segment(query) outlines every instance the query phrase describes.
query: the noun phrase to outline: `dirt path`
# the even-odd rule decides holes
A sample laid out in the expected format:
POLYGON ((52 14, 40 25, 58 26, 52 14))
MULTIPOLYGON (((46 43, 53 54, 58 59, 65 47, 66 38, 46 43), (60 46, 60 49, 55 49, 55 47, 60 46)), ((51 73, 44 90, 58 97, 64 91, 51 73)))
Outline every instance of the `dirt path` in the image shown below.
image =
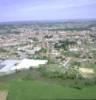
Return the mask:
POLYGON ((7 100, 7 98, 8 92, 6 91, 0 91, 0 100, 7 100))

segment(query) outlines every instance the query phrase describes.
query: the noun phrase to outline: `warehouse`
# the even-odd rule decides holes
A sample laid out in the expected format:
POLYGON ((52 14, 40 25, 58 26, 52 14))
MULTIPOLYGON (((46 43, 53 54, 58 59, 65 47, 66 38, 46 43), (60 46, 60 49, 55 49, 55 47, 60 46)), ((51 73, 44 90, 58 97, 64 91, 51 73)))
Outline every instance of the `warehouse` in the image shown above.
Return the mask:
POLYGON ((39 68, 39 65, 47 64, 48 61, 46 60, 40 60, 28 59, 25 59, 21 60, 5 60, 0 62, 0 75, 8 74, 16 72, 16 70, 19 70, 33 68, 39 68))

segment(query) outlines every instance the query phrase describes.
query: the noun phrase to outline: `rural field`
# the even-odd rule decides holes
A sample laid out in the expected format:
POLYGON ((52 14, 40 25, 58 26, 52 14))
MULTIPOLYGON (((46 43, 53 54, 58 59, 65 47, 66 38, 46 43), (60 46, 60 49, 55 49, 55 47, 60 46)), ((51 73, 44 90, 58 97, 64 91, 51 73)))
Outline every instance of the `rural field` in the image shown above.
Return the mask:
POLYGON ((60 100, 65 99, 77 99, 75 100, 80 99, 96 99, 96 86, 92 87, 85 88, 81 90, 77 90, 75 89, 62 86, 58 85, 49 84, 44 82, 36 81, 15 81, 10 84, 12 84, 9 90, 8 100, 43 100, 41 99, 46 100, 58 100, 62 99, 60 100))
MULTIPOLYGON (((80 86, 81 88, 72 87, 65 84, 72 84, 72 83, 71 79, 69 82, 68 80, 62 81, 56 81, 57 79, 54 80, 54 79, 48 79, 40 76, 38 71, 31 71, 34 73, 30 74, 32 72, 30 71, 26 71, 24 72, 19 72, 16 74, 11 75, 7 76, 4 76, 0 78, 0 91, 8 91, 7 100, 64 100, 69 99, 71 100, 76 99, 74 100, 82 99, 86 99, 90 100, 92 99, 96 99, 96 85, 90 86, 92 85, 84 86, 80 86)), ((2 100, 1 98, 0 100, 2 100)))

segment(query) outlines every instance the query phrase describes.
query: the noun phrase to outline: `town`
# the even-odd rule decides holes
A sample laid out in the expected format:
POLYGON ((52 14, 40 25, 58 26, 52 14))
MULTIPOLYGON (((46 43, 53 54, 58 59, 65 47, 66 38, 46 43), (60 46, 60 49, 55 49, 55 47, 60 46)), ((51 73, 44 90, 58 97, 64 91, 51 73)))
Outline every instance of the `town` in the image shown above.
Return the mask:
POLYGON ((1 23, 0 26, 0 77, 4 77, 16 74, 18 77, 18 73, 23 73, 25 77, 29 78, 31 77, 36 80, 41 80, 42 78, 47 79, 51 79, 53 82, 56 78, 56 82, 62 83, 64 83, 59 80, 65 81, 65 85, 69 85, 66 83, 70 83, 67 81, 71 80, 69 87, 73 87, 77 89, 79 89, 84 88, 80 85, 82 84, 85 86, 86 84, 91 85, 92 85, 92 83, 96 84, 96 21, 84 21, 80 20, 82 21, 75 21, 55 22, 20 22, 14 23, 16 22, 5 23, 1 23), (29 74, 26 76, 25 75, 26 72, 33 74, 30 76, 29 74), (71 85, 74 83, 75 86, 71 85), (39 75, 37 74, 35 73, 39 73, 39 75))
POLYGON ((25 58, 30 59, 47 59, 45 60, 51 59, 55 62, 58 62, 59 65, 63 65, 66 66, 71 63, 75 61, 75 62, 84 63, 82 62, 96 63, 95 61, 96 55, 95 57, 96 51, 96 28, 94 24, 95 23, 89 22, 82 23, 84 22, 67 22, 65 23, 35 23, 31 24, 31 23, 13 24, 12 26, 12 23, 8 25, 0 25, 1 26, 0 31, 0 62, 10 59, 11 60, 20 60, 25 58))

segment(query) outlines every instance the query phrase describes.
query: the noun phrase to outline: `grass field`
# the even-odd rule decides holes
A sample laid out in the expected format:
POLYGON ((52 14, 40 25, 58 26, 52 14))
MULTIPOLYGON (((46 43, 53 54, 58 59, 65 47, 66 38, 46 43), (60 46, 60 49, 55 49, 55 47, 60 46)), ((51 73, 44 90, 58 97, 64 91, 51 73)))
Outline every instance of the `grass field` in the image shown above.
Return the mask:
POLYGON ((69 97, 69 99, 73 98, 71 99, 77 99, 75 100, 80 99, 96 99, 96 86, 84 88, 81 90, 76 89, 62 86, 60 85, 50 84, 45 82, 37 81, 30 81, 14 80, 16 81, 12 81, 10 85, 11 85, 9 89, 9 91, 8 100, 43 100, 41 99, 46 100, 56 100, 65 99, 63 98, 68 99, 69 97))
POLYGON ((60 84, 60 82, 55 83, 54 81, 53 83, 54 79, 53 81, 49 80, 46 79, 46 80, 40 77, 38 72, 34 71, 32 71, 32 76, 35 76, 32 79, 28 78, 29 74, 29 72, 24 72, 11 75, 0 78, 0 91, 8 91, 8 100, 64 100, 69 99, 69 100, 73 99, 72 100, 76 99, 76 100, 80 99, 84 100, 83 99, 93 100, 91 99, 96 99, 96 85, 90 86, 91 85, 87 86, 82 87, 84 88, 79 89, 71 87, 65 84, 72 84, 72 82, 67 80, 61 82, 67 82, 63 84, 60 84), (27 74, 27 78, 26 76, 27 74))

